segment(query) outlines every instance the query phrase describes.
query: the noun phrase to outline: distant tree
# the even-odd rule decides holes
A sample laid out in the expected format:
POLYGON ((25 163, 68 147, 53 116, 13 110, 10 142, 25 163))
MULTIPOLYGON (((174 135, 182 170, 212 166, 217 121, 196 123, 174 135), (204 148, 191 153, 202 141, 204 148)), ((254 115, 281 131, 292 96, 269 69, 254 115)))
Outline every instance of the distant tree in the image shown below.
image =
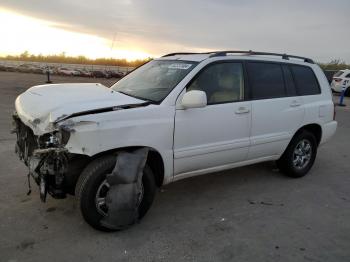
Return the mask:
POLYGON ((21 58, 26 59, 29 57, 29 53, 27 50, 25 51, 21 54, 20 55, 21 58))
POLYGON ((350 65, 345 63, 346 62, 342 60, 338 58, 339 59, 332 59, 330 62, 326 63, 319 63, 320 67, 324 70, 337 70, 346 69, 350 69, 350 65))

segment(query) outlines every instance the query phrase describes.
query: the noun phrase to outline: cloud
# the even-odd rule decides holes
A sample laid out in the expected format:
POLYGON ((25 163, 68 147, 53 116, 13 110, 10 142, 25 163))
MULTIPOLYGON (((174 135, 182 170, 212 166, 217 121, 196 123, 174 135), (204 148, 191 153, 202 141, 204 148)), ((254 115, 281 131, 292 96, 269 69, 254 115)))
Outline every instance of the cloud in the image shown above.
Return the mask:
POLYGON ((179 0, 175 1, 153 0, 144 1, 140 0, 106 0, 102 1, 66 0, 47 1, 33 0, 2 0, 1 6, 23 14, 38 18, 56 22, 58 26, 67 30, 93 34, 110 40, 116 38, 115 47, 139 46, 146 52, 156 55, 175 51, 217 49, 247 49, 290 53, 308 56, 321 61, 327 61, 333 58, 340 58, 350 62, 350 52, 348 46, 350 39, 348 32, 350 3, 348 0, 328 1, 293 0, 289 1, 283 0, 278 1, 268 0, 239 1, 219 0, 179 0))

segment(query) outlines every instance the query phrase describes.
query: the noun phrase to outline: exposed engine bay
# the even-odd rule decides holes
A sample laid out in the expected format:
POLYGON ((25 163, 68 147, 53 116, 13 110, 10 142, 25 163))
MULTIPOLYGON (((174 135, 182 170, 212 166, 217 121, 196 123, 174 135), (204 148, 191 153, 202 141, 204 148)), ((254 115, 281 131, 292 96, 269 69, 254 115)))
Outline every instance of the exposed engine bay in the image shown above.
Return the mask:
POLYGON ((13 131, 17 136, 17 140, 15 150, 19 157, 29 169, 29 175, 33 177, 35 181, 40 187, 40 196, 43 201, 45 201, 47 192, 55 198, 63 198, 67 195, 63 189, 64 183, 64 174, 66 173, 69 159, 69 152, 64 148, 64 144, 68 142, 70 132, 63 129, 63 128, 57 131, 39 136, 34 135, 33 131, 22 122, 15 112, 13 116, 14 127, 13 131))

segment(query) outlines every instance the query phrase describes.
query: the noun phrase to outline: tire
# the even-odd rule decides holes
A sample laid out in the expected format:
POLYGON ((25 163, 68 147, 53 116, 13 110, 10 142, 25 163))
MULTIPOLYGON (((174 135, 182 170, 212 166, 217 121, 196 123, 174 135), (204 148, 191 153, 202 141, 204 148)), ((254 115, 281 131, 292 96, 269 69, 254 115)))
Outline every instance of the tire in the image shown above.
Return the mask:
MULTIPOLYGON (((277 161, 277 165, 281 172, 285 174, 290 177, 299 178, 305 176, 313 166, 317 153, 317 147, 318 145, 315 136, 311 133, 305 130, 302 130, 296 134, 293 138, 285 151, 279 160, 277 161), (302 151, 296 149, 301 147, 303 140, 305 144, 309 143, 311 152, 309 160, 302 165, 302 157, 295 153, 296 151, 300 152, 302 151)), ((307 159, 306 155, 303 159, 307 159)), ((301 152, 307 151, 306 149, 301 152)))
MULTIPOLYGON (((105 180, 107 174, 111 173, 116 163, 116 156, 109 155, 98 158, 88 164, 79 177, 75 190, 75 194, 77 198, 77 203, 80 208, 81 213, 85 221, 94 228, 101 231, 115 231, 101 225, 101 221, 104 217, 98 210, 96 206, 95 199, 96 194, 99 187, 105 180)), ((146 164, 142 178, 143 188, 143 197, 138 209, 139 219, 143 218, 151 206, 156 193, 156 185, 153 173, 150 168, 146 164)))

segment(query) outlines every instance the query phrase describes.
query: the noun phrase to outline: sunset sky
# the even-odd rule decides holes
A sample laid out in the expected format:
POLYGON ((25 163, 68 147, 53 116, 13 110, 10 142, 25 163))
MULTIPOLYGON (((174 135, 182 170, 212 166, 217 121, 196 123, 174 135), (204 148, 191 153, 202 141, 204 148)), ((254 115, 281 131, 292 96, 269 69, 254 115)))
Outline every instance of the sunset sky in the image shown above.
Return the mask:
POLYGON ((36 54, 51 54, 64 52, 68 55, 84 55, 91 58, 104 57, 126 58, 130 60, 152 56, 159 56, 166 53, 180 51, 236 50, 236 49, 281 52, 311 57, 317 61, 326 62, 338 58, 350 63, 350 36, 349 32, 350 18, 350 0, 317 1, 305 0, 250 0, 215 0, 179 0, 175 1, 155 0, 103 0, 99 1, 75 0, 57 0, 53 1, 37 0, 0 0, 0 55, 17 54, 27 51, 36 54))

